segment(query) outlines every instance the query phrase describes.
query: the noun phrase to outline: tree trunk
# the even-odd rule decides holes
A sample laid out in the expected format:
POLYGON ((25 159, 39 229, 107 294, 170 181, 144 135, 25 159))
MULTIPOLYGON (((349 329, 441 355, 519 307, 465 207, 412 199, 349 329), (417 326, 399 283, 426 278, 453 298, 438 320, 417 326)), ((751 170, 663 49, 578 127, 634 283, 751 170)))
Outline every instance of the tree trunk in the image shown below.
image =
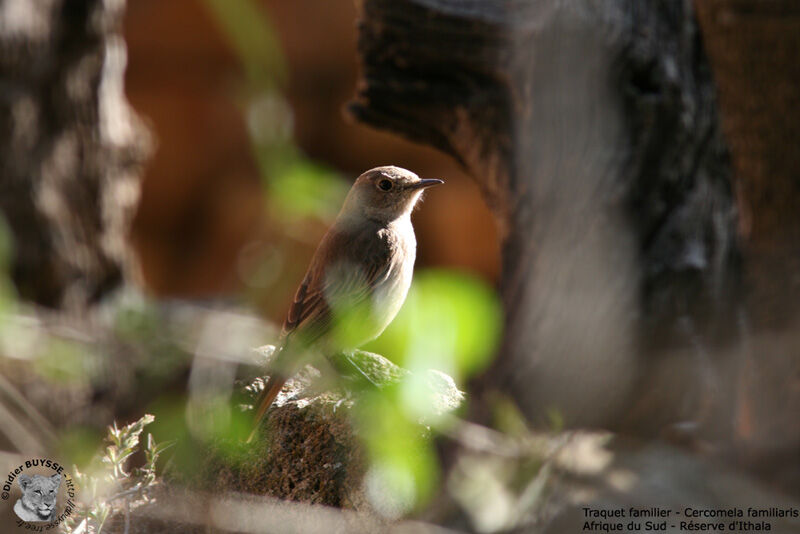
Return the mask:
POLYGON ((124 2, 0 0, 0 203, 0 210, 10 227, 14 241, 13 279, 21 295, 42 305, 80 309, 116 287, 133 265, 125 235, 138 199, 140 167, 148 149, 148 136, 125 100, 122 85, 127 52, 119 31, 124 2))
POLYGON ((718 124, 715 90, 690 2, 623 0, 599 3, 588 0, 526 2, 511 0, 365 0, 359 42, 363 63, 362 88, 350 111, 360 120, 448 152, 470 171, 479 184, 503 234, 501 290, 506 314, 505 342, 482 386, 510 394, 529 419, 540 420, 556 411, 571 425, 598 425, 654 431, 725 408, 732 392, 724 391, 710 401, 706 393, 725 381, 713 354, 736 339, 738 250, 730 163, 718 124))

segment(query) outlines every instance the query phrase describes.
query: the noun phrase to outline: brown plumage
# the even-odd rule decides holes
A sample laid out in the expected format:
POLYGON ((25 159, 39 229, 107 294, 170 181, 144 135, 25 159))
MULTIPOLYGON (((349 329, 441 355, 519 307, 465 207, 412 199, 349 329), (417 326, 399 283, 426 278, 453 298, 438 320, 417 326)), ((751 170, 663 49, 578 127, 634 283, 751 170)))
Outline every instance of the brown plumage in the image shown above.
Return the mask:
POLYGON ((424 188, 444 182, 440 180, 422 180, 415 174, 402 168, 387 166, 368 170, 355 181, 336 220, 317 248, 304 278, 297 291, 284 323, 279 351, 272 361, 273 372, 260 399, 251 440, 267 410, 295 369, 299 355, 312 348, 327 355, 346 349, 354 349, 379 335, 396 315, 405 299, 411 281, 416 252, 416 243, 410 215, 424 188))

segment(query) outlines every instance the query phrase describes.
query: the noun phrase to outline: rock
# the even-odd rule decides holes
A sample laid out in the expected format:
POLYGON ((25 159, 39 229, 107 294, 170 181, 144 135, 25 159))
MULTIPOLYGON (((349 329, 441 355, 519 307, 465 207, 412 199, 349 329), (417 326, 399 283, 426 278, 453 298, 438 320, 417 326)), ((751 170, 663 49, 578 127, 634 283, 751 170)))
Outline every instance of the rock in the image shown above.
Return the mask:
MULTIPOLYGON (((215 491, 238 491, 296 501, 367 511, 370 507, 363 493, 362 480, 368 466, 364 450, 357 437, 349 416, 359 401, 359 395, 353 390, 365 383, 346 376, 333 388, 323 388, 322 372, 307 364, 301 371, 289 379, 268 413, 262 427, 262 438, 253 444, 239 443, 222 443, 208 456, 203 475, 207 489, 215 491)), ((411 374, 378 354, 357 350, 341 357, 358 368, 358 372, 374 387, 383 388, 399 383, 411 374)), ((430 370, 426 382, 429 386, 431 404, 436 415, 458 408, 464 398, 452 378, 438 371, 430 370)), ((264 379, 258 378, 245 388, 255 398, 264 388, 264 379)), ((267 360, 273 356, 276 347, 269 345, 255 350, 267 360)))

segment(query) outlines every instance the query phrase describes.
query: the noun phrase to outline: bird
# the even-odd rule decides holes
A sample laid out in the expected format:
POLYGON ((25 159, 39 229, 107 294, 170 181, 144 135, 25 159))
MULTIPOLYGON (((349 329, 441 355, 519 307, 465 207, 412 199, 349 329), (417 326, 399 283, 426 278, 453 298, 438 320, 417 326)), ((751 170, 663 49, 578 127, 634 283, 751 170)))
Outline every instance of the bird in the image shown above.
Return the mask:
POLYGON ((272 371, 259 399, 252 430, 248 442, 252 440, 265 414, 302 358, 302 354, 311 350, 329 355, 356 348, 379 336, 395 317, 405 300, 411 284, 416 256, 416 239, 410 216, 426 188, 445 183, 440 179, 423 179, 409 170, 395 166, 381 166, 366 171, 355 180, 334 222, 317 247, 304 277, 296 292, 283 325, 279 343, 271 363, 272 371))

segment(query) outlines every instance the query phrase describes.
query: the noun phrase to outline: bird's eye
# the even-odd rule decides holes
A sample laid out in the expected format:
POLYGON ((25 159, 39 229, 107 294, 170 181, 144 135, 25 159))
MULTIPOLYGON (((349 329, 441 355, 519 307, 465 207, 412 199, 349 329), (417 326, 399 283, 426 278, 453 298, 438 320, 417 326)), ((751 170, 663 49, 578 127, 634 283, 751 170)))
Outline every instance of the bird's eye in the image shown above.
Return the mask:
POLYGON ((391 181, 386 179, 379 181, 378 186, 382 191, 387 191, 391 189, 393 185, 391 181))

